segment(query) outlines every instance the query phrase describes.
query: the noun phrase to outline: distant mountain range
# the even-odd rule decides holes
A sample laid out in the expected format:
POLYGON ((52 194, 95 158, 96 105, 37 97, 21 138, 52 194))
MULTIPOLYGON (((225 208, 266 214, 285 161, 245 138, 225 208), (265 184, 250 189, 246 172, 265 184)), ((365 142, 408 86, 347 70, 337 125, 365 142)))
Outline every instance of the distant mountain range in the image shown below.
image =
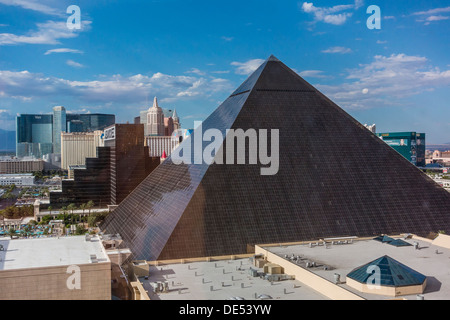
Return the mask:
POLYGON ((431 151, 438 150, 443 151, 450 150, 450 143, 446 143, 442 144, 426 144, 426 149, 429 150, 433 150, 431 151))
POLYGON ((0 130, 0 151, 13 151, 16 149, 15 142, 16 135, 15 131, 9 131, 1 129, 0 130))

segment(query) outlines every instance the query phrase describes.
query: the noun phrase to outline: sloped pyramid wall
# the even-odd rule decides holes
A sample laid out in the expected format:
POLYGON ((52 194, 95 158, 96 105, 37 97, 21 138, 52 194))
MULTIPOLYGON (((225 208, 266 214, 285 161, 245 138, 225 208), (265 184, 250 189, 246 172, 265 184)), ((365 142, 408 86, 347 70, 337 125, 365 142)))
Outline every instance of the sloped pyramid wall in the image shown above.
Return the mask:
MULTIPOLYGON (((324 237, 363 236, 406 232, 424 235, 432 231, 443 230, 450 231, 450 195, 405 159, 277 59, 271 57, 218 108, 203 124, 203 129, 216 128, 225 133, 225 129, 279 129, 279 169, 276 175, 263 176, 260 172, 262 165, 228 165, 224 164, 174 165, 170 157, 142 182, 105 221, 101 226, 105 233, 120 233, 126 245, 132 250, 134 259, 169 259, 246 253, 248 247, 257 244, 319 239, 324 237)), ((192 143, 197 131, 182 144, 192 143)))

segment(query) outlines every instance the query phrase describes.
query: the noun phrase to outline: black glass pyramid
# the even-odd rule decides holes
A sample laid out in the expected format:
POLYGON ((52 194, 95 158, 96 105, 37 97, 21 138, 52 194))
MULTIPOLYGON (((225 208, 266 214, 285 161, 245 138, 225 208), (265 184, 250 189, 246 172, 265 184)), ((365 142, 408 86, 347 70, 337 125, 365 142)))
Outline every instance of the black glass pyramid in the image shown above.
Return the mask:
MULTIPOLYGON (((175 164, 171 156, 160 165, 106 218, 100 228, 106 233, 119 233, 133 253, 132 258, 150 260, 225 255, 245 253, 255 244, 288 242, 342 236, 369 236, 407 232, 426 236, 430 231, 445 230, 450 233, 450 194, 438 185, 298 75, 274 57, 270 57, 225 101, 203 123, 203 132, 213 127, 225 135, 227 129, 279 129, 279 169, 276 175, 261 175, 261 164, 175 164)), ((201 133, 198 128, 179 148, 190 146, 201 133)), ((203 142, 204 148, 211 142, 203 142)))

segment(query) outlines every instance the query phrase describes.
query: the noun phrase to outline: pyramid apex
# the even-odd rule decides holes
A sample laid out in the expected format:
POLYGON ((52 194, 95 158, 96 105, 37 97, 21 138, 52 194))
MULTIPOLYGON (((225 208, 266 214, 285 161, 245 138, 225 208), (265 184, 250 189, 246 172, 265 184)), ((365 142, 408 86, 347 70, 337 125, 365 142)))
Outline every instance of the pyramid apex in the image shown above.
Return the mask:
POLYGON ((266 60, 269 61, 273 61, 280 62, 280 60, 273 55, 272 55, 266 60))

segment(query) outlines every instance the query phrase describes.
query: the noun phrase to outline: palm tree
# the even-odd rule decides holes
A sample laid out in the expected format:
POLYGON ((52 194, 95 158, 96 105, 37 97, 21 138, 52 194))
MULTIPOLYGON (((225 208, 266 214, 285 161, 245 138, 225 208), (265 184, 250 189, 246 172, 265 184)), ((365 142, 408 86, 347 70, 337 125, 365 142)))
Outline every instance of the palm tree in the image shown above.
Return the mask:
POLYGON ((89 217, 91 213, 91 208, 94 207, 94 203, 91 199, 86 205, 86 207, 89 211, 89 217))
POLYGON ((67 208, 67 209, 71 211, 72 215, 73 213, 73 211, 78 208, 76 206, 74 203, 72 203, 68 205, 67 208))
POLYGON ((77 208, 75 204, 73 203, 72 203, 68 205, 67 209, 71 211, 71 222, 73 225, 73 218, 74 214, 73 211, 77 208))
POLYGON ((11 238, 12 240, 12 237, 16 235, 16 233, 14 229, 15 228, 10 227, 9 231, 8 229, 8 234, 11 238))
POLYGON ((64 218, 64 222, 66 219, 67 207, 66 206, 62 206, 60 211, 62 211, 64 218))
POLYGON ((87 204, 83 203, 84 204, 81 204, 79 208, 82 210, 83 216, 84 216, 85 209, 87 208, 87 204))
POLYGON ((27 239, 31 233, 31 227, 30 225, 26 225, 23 229, 23 234, 27 239))

